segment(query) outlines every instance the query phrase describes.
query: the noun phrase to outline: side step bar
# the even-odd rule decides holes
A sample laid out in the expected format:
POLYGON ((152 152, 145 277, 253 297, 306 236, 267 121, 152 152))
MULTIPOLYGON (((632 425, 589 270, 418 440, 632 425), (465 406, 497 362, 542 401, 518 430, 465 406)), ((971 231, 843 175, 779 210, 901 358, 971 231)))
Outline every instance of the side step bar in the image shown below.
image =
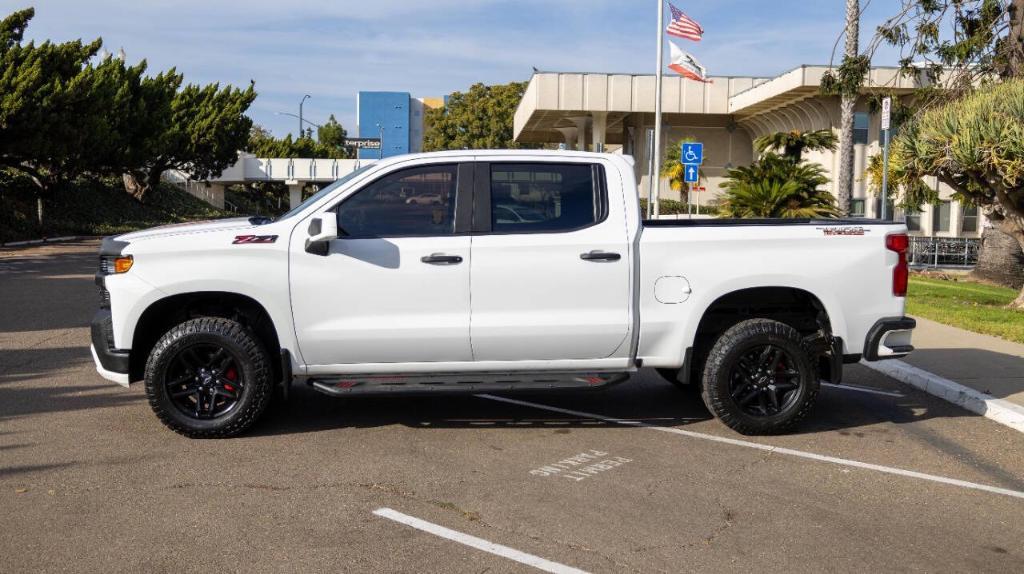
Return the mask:
POLYGON ((561 390, 583 390, 602 389, 629 380, 628 372, 606 373, 539 373, 466 373, 422 375, 350 376, 308 379, 307 383, 318 391, 331 396, 429 394, 511 392, 561 390))

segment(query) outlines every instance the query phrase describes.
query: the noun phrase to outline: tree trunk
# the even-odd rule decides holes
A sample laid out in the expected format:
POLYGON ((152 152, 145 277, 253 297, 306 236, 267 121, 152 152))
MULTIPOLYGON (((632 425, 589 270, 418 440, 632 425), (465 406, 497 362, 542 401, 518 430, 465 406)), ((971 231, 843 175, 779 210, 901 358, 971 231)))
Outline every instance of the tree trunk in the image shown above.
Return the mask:
POLYGON ((1007 11, 1009 23, 1009 28, 1007 37, 1000 41, 1001 45, 999 50, 1004 58, 1003 69, 999 70, 999 74, 1002 78, 1019 77, 1024 77, 1024 0, 1012 0, 1007 7, 1007 11))
MULTIPOLYGON (((853 139, 854 117, 854 110, 858 95, 857 93, 842 93, 840 102, 841 114, 840 137, 840 161, 837 194, 838 207, 842 217, 849 214, 853 188, 854 174, 854 144, 853 139)), ((844 58, 845 62, 858 57, 859 47, 859 19, 860 13, 859 0, 846 0, 846 23, 845 32, 846 36, 844 58)))
POLYGON ((142 202, 146 193, 148 190, 148 185, 137 174, 125 173, 122 176, 124 186, 127 193, 140 202, 142 202))
POLYGON ((988 228, 983 232, 981 247, 979 251, 978 263, 971 273, 973 277, 1009 287, 1022 290, 1020 296, 1009 306, 1024 309, 1024 232, 1019 233, 1020 238, 1016 238, 999 230, 992 228, 988 228))

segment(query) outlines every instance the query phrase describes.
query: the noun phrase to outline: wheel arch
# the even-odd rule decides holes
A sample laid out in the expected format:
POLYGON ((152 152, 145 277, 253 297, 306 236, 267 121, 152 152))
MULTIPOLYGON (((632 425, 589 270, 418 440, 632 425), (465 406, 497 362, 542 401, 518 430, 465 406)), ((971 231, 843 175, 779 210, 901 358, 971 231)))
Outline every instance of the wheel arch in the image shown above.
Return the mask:
POLYGON ((703 334, 722 332, 738 322, 753 318, 761 318, 774 319, 791 326, 805 334, 812 326, 827 328, 830 333, 834 332, 831 313, 822 299, 807 289, 790 286, 759 286, 741 288, 727 292, 707 304, 702 312, 691 339, 695 343, 697 338, 703 334))
MULTIPOLYGON (((272 358, 279 356, 281 345, 277 327, 267 309, 254 298, 237 292, 221 291, 197 291, 174 294, 157 300, 146 307, 135 324, 132 340, 129 378, 134 381, 142 378, 149 353, 160 337, 174 326, 192 318, 207 316, 227 318, 238 321, 253 330, 272 358)), ((281 378, 281 361, 271 360, 276 380, 281 378)))
POLYGON ((823 330, 829 335, 842 337, 845 327, 835 307, 809 289, 783 284, 779 285, 745 286, 731 290, 704 304, 702 310, 694 315, 688 327, 678 364, 688 367, 687 376, 695 376, 702 367, 704 358, 719 335, 734 325, 746 319, 761 318, 777 320, 794 328, 803 335, 808 336, 819 330, 823 330))

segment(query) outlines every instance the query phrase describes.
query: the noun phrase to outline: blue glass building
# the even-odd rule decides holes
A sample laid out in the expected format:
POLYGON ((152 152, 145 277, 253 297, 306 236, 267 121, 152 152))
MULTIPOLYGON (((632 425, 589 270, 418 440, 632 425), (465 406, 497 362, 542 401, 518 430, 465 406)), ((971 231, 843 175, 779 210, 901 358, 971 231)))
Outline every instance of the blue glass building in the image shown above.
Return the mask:
POLYGON ((359 137, 370 138, 382 137, 382 150, 360 149, 357 156, 361 159, 377 159, 379 154, 385 158, 410 153, 410 147, 411 95, 406 92, 380 92, 360 91, 357 97, 357 124, 359 137))

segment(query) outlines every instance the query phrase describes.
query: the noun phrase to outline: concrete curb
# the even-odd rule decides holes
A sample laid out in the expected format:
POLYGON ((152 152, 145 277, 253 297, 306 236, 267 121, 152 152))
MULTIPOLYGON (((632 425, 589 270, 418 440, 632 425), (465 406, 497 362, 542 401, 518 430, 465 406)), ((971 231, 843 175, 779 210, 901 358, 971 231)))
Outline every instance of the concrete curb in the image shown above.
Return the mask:
POLYGON ((993 397, 989 394, 978 391, 901 361, 893 359, 874 362, 861 361, 862 365, 978 414, 1020 432, 1024 432, 1024 408, 1011 402, 993 397))
POLYGON ((4 243, 0 243, 0 247, 11 247, 33 245, 66 241, 89 239, 97 237, 98 236, 63 236, 61 237, 48 238, 33 240, 29 240, 4 243))

